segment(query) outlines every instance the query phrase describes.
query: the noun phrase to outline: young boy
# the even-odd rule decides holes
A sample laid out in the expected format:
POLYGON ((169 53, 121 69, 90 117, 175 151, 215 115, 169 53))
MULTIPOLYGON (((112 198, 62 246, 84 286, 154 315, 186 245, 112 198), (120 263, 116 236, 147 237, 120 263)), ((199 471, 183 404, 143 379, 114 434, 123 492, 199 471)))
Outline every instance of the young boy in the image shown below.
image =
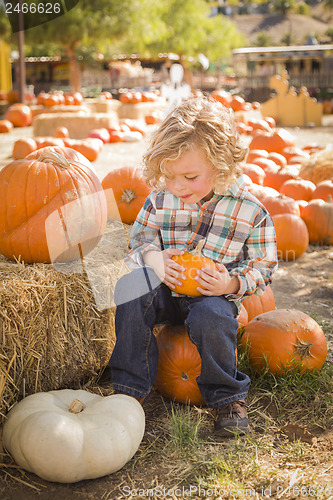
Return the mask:
POLYGON ((249 377, 237 370, 235 355, 238 307, 242 299, 253 293, 263 293, 277 265, 275 232, 271 218, 262 204, 248 192, 240 177, 240 163, 247 153, 237 144, 237 135, 231 113, 217 102, 204 98, 195 98, 182 103, 167 116, 152 137, 150 147, 144 157, 146 182, 155 188, 147 198, 133 226, 127 263, 136 269, 119 280, 115 289, 116 313, 116 343, 110 362, 113 386, 116 392, 123 392, 136 398, 141 402, 150 393, 156 377, 158 360, 158 350, 153 331, 154 325, 163 323, 184 324, 190 339, 196 345, 202 361, 201 375, 196 380, 206 404, 215 410, 214 431, 221 436, 232 435, 233 430, 243 434, 248 431, 247 405, 246 398, 250 383, 249 377), (203 254, 216 262, 216 271, 203 268, 197 272, 198 291, 203 295, 196 297, 177 294, 172 289, 184 279, 182 266, 172 260, 172 256, 194 248, 204 238, 203 254))

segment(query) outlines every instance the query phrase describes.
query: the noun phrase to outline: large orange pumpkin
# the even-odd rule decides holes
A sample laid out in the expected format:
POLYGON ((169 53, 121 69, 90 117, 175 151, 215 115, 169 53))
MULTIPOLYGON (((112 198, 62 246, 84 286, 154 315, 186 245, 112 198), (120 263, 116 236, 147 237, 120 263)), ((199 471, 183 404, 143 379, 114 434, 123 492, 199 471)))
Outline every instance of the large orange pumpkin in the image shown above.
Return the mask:
POLYGON ((46 151, 42 149, 33 153, 23 160, 15 160, 0 171, 0 252, 9 259, 19 259, 27 263, 40 262, 63 262, 81 258, 92 250, 98 243, 104 231, 106 223, 106 202, 102 187, 96 175, 90 168, 72 159, 76 152, 69 150, 67 158, 55 151, 46 151))
POLYGON ((274 295, 272 289, 269 284, 262 295, 253 294, 246 296, 242 303, 248 314, 248 321, 250 321, 258 315, 268 311, 275 310, 275 300, 274 295))
POLYGON ((302 209, 302 217, 308 228, 310 242, 329 245, 333 245, 333 205, 332 198, 329 194, 328 200, 326 201, 319 199, 313 199, 302 209))
POLYGON ((275 228, 277 244, 277 251, 279 259, 282 259, 288 261, 297 259, 307 250, 309 243, 309 234, 305 223, 300 216, 292 214, 279 214, 272 217, 275 228))
POLYGON ((203 295, 196 289, 199 285, 195 278, 197 275, 197 271, 204 267, 212 270, 216 269, 215 261, 203 255, 201 250, 204 240, 201 240, 193 251, 187 251, 182 255, 175 255, 171 258, 184 268, 183 274, 187 277, 185 280, 179 279, 182 283, 182 285, 175 285, 174 292, 193 297, 203 295))
POLYGON ((256 149, 263 149, 270 153, 270 152, 274 152, 281 153, 287 147, 291 146, 295 146, 295 140, 293 135, 285 129, 281 128, 274 128, 271 133, 267 133, 255 135, 249 145, 249 150, 256 149))
POLYGON ((16 127, 23 127, 31 125, 32 119, 32 113, 30 107, 22 103, 17 103, 9 107, 6 112, 5 117, 8 120, 16 127))
MULTIPOLYGON (((201 372, 201 359, 196 346, 189 338, 184 326, 180 325, 176 326, 169 325, 165 325, 157 332, 156 337, 159 353, 157 377, 154 384, 156 389, 164 396, 172 400, 184 403, 199 405, 206 405, 196 381, 201 372)), ((242 321, 239 316, 239 325, 243 326, 247 323, 245 315, 242 315, 242 321), (244 325, 240 324, 243 320, 244 325)), ((236 351, 236 361, 237 359, 237 349, 236 351)))
POLYGON ((318 370, 323 366, 327 356, 327 345, 324 333, 318 323, 309 316, 301 311, 289 309, 277 309, 259 315, 246 325, 240 342, 247 350, 251 367, 258 373, 267 367, 271 373, 284 374, 287 370, 295 368, 303 372, 307 369, 318 370))
POLYGON ((158 332, 156 336, 159 351, 158 370, 154 386, 164 396, 170 399, 185 403, 201 405, 205 404, 198 386, 196 380, 201 371, 201 359, 196 347, 189 338, 184 326, 178 326, 164 325, 158 332))
POLYGON ((129 167, 123 167, 112 171, 107 174, 102 181, 102 186, 105 192, 108 210, 108 219, 113 220, 120 220, 126 224, 130 224, 134 222, 138 214, 151 190, 146 184, 141 170, 129 167))

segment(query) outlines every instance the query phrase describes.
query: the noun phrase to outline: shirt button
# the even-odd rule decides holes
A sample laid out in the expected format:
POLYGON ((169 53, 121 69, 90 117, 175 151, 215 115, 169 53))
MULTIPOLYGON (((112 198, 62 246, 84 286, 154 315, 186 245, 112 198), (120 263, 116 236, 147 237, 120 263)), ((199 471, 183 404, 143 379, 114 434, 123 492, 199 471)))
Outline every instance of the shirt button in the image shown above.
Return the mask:
POLYGON ((195 247, 195 245, 193 244, 189 244, 187 247, 188 250, 193 250, 195 247))
POLYGON ((171 221, 174 222, 175 222, 176 218, 176 215, 172 215, 171 217, 171 221))

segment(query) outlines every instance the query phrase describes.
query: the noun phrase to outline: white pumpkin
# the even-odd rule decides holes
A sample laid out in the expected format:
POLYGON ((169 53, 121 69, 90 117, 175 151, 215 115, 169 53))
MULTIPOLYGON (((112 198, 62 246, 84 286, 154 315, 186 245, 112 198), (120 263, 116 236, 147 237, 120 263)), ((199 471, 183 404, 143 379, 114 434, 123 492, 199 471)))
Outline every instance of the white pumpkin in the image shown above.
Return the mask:
POLYGON ((143 437, 145 425, 145 416, 142 407, 137 400, 129 396, 120 394, 104 397, 81 390, 63 390, 37 393, 29 396, 17 403, 9 412, 3 430, 3 442, 6 449, 12 456, 18 465, 46 480, 64 483, 71 483, 86 479, 96 478, 115 472, 124 466, 135 454, 143 437))

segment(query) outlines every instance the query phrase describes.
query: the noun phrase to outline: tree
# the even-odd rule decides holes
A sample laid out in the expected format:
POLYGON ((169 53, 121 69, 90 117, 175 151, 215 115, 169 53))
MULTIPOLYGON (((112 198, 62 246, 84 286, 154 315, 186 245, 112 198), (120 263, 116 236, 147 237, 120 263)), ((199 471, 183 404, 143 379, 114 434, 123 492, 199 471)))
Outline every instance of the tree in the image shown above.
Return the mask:
POLYGON ((289 13, 288 12, 292 11, 294 7, 294 0, 274 0, 273 3, 273 10, 274 10, 283 14, 281 15, 285 15, 289 13))
POLYGON ((204 0, 165 0, 161 2, 151 2, 151 0, 139 0, 142 7, 140 21, 131 24, 130 32, 119 48, 127 52, 134 52, 147 56, 155 56, 161 53, 175 53, 179 55, 180 61, 184 68, 186 80, 191 84, 191 79, 188 64, 188 58, 194 58, 202 53, 212 62, 218 62, 230 56, 232 48, 241 47, 245 41, 244 37, 236 28, 234 24, 224 16, 209 17, 210 11, 209 4, 204 0))
POLYGON ((266 31, 263 31, 259 32, 256 38, 256 45, 259 47, 264 47, 271 46, 272 44, 272 38, 266 31))
POLYGON ((325 0, 324 3, 324 8, 330 12, 330 17, 332 17, 333 9, 333 0, 325 0))
POLYGON ((140 0, 122 0, 120 3, 113 0, 100 0, 93 2, 90 0, 80 0, 77 5, 64 15, 39 26, 26 30, 25 35, 26 42, 32 46, 36 46, 36 44, 45 44, 46 41, 61 46, 64 52, 69 57, 70 71, 70 87, 74 90, 80 90, 81 85, 78 67, 76 51, 83 46, 93 46, 97 47, 102 46, 107 42, 111 42, 115 38, 121 36, 128 30, 129 23, 133 16, 137 11, 140 0))

